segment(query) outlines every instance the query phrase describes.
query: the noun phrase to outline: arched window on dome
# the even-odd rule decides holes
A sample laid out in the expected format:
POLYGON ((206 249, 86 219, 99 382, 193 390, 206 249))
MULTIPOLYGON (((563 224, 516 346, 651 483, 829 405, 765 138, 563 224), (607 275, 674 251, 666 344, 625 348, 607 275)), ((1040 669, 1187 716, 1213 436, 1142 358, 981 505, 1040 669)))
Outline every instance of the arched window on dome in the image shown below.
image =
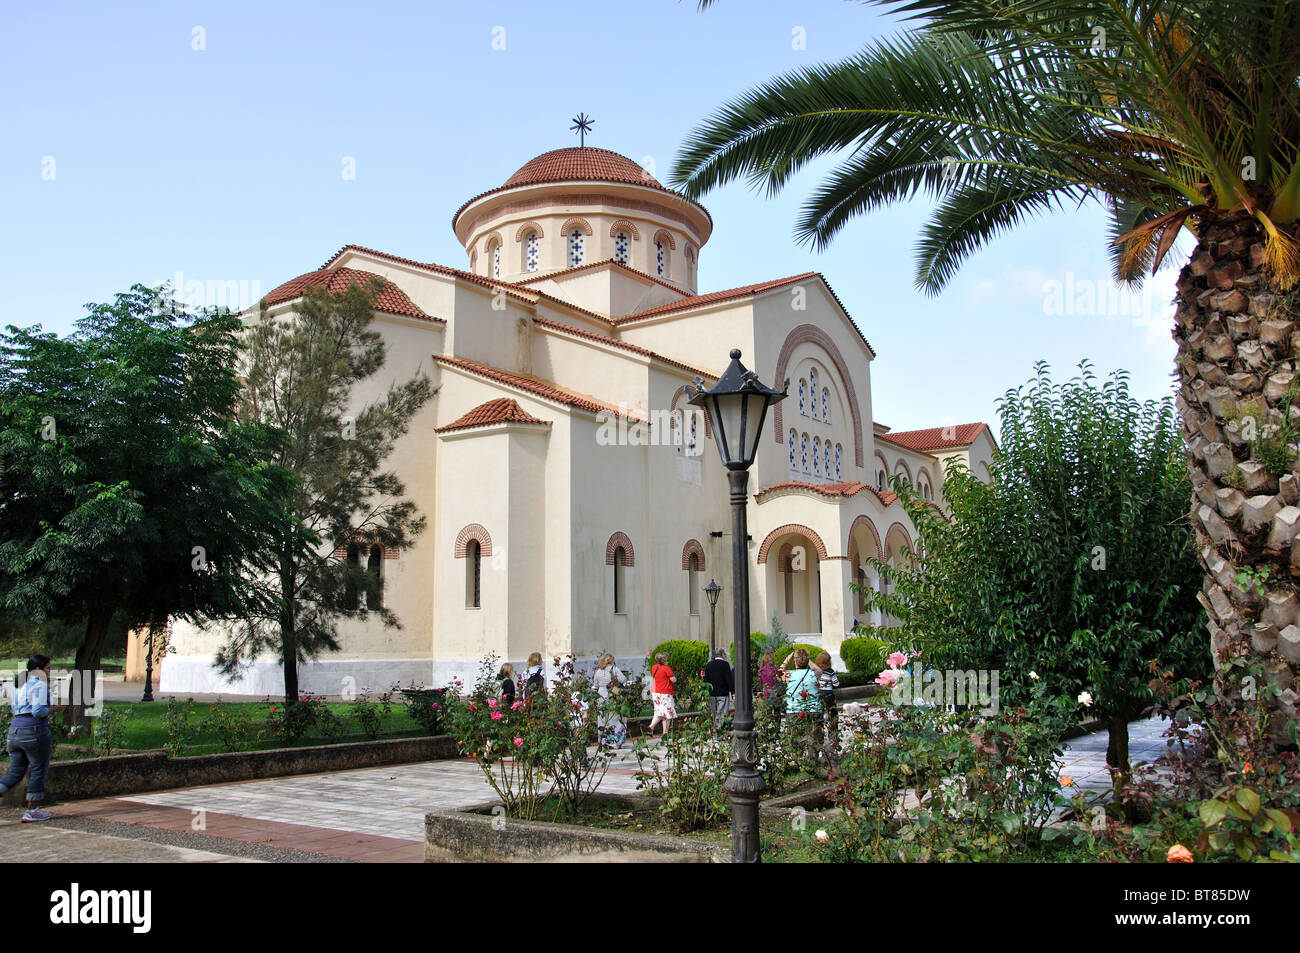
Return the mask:
POLYGON ((827 424, 831 423, 830 413, 829 390, 824 388, 822 392, 821 400, 822 420, 827 424))
POLYGON ((630 237, 626 231, 620 231, 615 235, 614 252, 614 258, 616 262, 625 265, 630 264, 630 237))
POLYGON ((821 462, 821 442, 819 437, 813 437, 813 475, 820 477, 822 473, 821 462))
POLYGON ((494 242, 490 251, 490 257, 491 277, 495 279, 500 277, 500 269, 501 247, 500 242, 494 242))
POLYGON ((666 278, 669 276, 669 250, 666 243, 662 238, 655 241, 656 261, 656 273, 659 278, 666 278))
POLYGON ((808 461, 808 436, 805 432, 800 439, 800 468, 802 472, 806 474, 809 472, 808 461))
POLYGON ((569 234, 567 242, 568 257, 567 262, 569 268, 582 266, 585 262, 585 255, 584 232, 579 228, 574 228, 569 234))
POLYGON ((806 395, 807 385, 805 379, 799 379, 798 398, 799 413, 804 416, 807 416, 806 395))
POLYGON ((789 466, 792 471, 797 471, 797 432, 792 428, 789 432, 789 466))
POLYGON ((818 400, 818 393, 817 372, 815 368, 809 372, 809 382, 811 406, 811 415, 813 419, 819 419, 818 400))
POLYGON ((528 273, 538 270, 540 258, 540 243, 536 231, 529 231, 524 238, 523 247, 523 270, 528 273))

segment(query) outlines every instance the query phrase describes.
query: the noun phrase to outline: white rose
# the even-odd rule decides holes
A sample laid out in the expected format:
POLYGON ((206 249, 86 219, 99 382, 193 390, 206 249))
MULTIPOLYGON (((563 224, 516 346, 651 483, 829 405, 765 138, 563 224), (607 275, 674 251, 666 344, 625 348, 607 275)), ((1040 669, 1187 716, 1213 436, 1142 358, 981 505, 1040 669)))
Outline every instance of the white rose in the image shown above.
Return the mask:
POLYGON ((816 840, 822 843, 827 843, 829 840, 829 835, 826 830, 820 829, 815 832, 814 836, 816 840))
POLYGON ((1030 670, 1029 675, 1029 679, 1036 681, 1040 678, 1036 672, 1030 670))
POLYGON ((1092 694, 1086 691, 1080 693, 1077 700, 1079 704, 1085 707, 1091 707, 1094 700, 1092 694))

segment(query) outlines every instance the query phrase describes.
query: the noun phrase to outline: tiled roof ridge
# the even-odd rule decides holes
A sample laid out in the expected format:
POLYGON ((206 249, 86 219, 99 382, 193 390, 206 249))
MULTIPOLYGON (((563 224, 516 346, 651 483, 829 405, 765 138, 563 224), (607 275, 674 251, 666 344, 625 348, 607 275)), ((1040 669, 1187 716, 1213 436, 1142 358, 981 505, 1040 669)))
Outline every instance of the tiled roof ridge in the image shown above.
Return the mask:
POLYGON ((451 423, 435 429, 436 433, 442 433, 502 423, 520 423, 550 426, 551 422, 540 419, 523 410, 515 399, 506 397, 489 400, 473 408, 451 423))
POLYGON ((555 383, 534 376, 507 371, 470 359, 433 355, 435 363, 448 365, 534 394, 542 398, 597 414, 605 412, 636 422, 641 422, 641 418, 620 408, 617 404, 603 401, 571 391, 555 383))
POLYGON ((376 311, 441 323, 445 323, 444 319, 432 317, 416 306, 399 286, 384 277, 362 269, 323 267, 314 271, 302 274, 282 283, 262 297, 268 305, 275 305, 301 298, 309 287, 320 287, 334 293, 356 284, 377 280, 383 285, 375 299, 374 306, 376 311), (343 279, 342 288, 336 287, 339 283, 338 279, 343 279))
POLYGON ((877 497, 883 505, 887 506, 898 500, 898 495, 890 490, 881 491, 870 485, 854 481, 847 481, 825 484, 818 484, 804 481, 788 480, 767 486, 754 495, 756 499, 779 490, 797 490, 810 491, 826 497, 851 497, 866 490, 877 497))
POLYGON ((986 423, 978 421, 964 424, 947 425, 913 430, 890 432, 884 439, 919 452, 943 449, 952 449, 969 446, 989 427, 986 423), (954 435, 951 439, 942 438, 944 430, 951 430, 954 435))

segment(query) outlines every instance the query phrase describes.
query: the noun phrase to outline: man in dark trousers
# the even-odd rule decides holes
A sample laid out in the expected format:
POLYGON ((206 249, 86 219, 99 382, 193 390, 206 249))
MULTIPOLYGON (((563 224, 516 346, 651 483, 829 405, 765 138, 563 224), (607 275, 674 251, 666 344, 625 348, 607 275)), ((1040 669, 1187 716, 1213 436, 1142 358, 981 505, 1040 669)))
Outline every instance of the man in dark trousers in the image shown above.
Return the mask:
POLYGON ((719 730, 729 710, 730 698, 734 691, 734 679, 733 670, 727 659, 727 651, 721 648, 716 650, 714 657, 705 667, 703 675, 710 688, 710 708, 715 732, 719 730))

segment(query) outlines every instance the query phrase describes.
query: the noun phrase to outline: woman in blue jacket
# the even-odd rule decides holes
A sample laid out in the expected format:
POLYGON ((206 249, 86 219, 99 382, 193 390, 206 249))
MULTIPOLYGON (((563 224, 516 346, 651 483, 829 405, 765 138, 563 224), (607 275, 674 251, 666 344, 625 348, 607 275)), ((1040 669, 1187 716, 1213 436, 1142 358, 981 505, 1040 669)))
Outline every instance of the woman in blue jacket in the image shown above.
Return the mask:
POLYGON ((49 714, 63 706, 52 707, 49 684, 51 661, 48 656, 37 654, 28 659, 27 676, 22 685, 16 687, 13 698, 13 719, 8 733, 7 744, 10 757, 10 770, 0 781, 0 796, 17 785, 30 767, 31 774, 26 791, 27 809, 21 819, 24 823, 50 820, 51 814, 38 806, 45 799, 45 782, 51 754, 51 737, 48 721, 49 714))

